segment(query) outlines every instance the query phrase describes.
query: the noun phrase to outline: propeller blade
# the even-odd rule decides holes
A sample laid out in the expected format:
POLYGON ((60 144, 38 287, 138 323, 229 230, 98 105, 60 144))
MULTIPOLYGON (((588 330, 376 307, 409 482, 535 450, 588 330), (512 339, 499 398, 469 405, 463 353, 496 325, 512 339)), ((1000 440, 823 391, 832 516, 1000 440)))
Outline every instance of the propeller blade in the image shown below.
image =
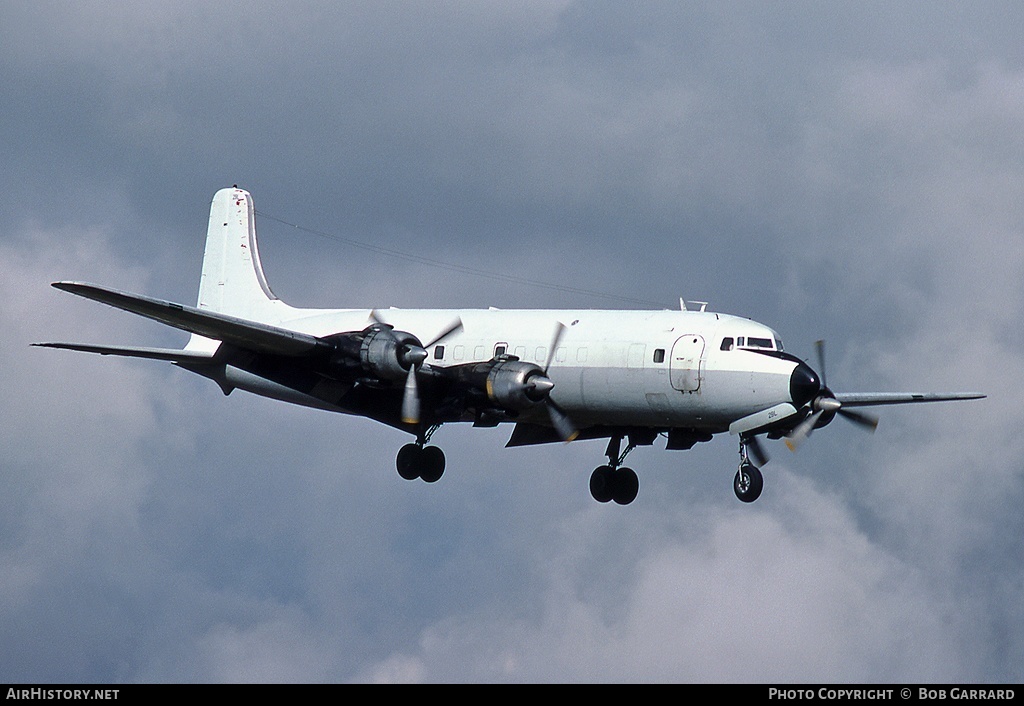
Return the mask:
POLYGON ((390 331, 393 328, 383 320, 375 309, 370 311, 369 317, 373 323, 386 329, 390 331))
POLYGON ((553 426, 561 438, 566 442, 570 442, 576 439, 579 433, 574 424, 568 416, 559 406, 549 399, 547 399, 545 404, 553 426))
POLYGON ((416 366, 411 365, 409 369, 403 393, 402 408, 401 413, 403 422, 407 424, 418 424, 420 417, 420 402, 418 392, 416 373, 416 366))
POLYGON ((857 425, 871 432, 875 431, 879 423, 878 418, 864 413, 851 411, 845 409, 841 409, 837 412, 845 418, 857 425))
POLYGON ((556 327, 553 338, 551 342, 546 362, 543 370, 546 375, 550 366, 553 361, 559 344, 566 330, 566 326, 560 322, 556 322, 556 327))
POLYGON ((423 348, 429 348, 439 343, 454 334, 460 331, 464 328, 461 318, 457 318, 445 329, 428 343, 424 344, 423 348))
POLYGON ((816 353, 818 361, 818 370, 821 377, 821 385, 823 388, 827 387, 827 381, 825 357, 825 340, 817 340, 815 344, 816 353))
POLYGON ((760 442, 756 436, 752 436, 744 440, 744 442, 752 456, 753 455, 759 466, 763 466, 767 464, 770 459, 760 442))
POLYGON ((797 425, 786 439, 785 443, 792 452, 796 452, 801 445, 810 437, 818 420, 824 411, 819 409, 797 425))

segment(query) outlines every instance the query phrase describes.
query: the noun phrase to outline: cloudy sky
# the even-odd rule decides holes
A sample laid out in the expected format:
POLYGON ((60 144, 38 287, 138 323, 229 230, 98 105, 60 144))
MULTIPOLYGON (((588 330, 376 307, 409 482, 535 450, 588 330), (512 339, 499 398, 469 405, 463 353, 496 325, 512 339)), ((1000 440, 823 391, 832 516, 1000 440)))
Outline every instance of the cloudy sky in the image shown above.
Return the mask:
POLYGON ((521 2, 127 3, 0 0, 0 442, 0 682, 412 681, 1018 682, 1024 679, 1024 446, 1020 434, 1024 382, 1024 10, 1018 2, 858 2, 521 2), (640 497, 629 507, 597 505, 587 492, 589 473, 602 460, 602 442, 503 450, 508 431, 445 427, 433 438, 448 454, 447 474, 437 485, 401 481, 392 460, 405 435, 371 423, 232 393, 166 364, 29 348, 29 342, 62 340, 179 347, 184 334, 51 289, 54 279, 80 279, 191 304, 196 295, 209 203, 215 190, 235 183, 253 192, 260 220, 262 259, 275 292, 294 306, 509 307, 674 308, 681 296, 772 325, 795 355, 812 357, 814 340, 828 340, 828 381, 835 390, 983 390, 985 402, 887 409, 874 436, 838 419, 794 455, 773 442, 762 499, 747 507, 732 495, 736 440, 722 437, 685 453, 642 447, 629 458, 641 477, 640 497), (400 258, 350 244, 352 240, 408 255, 400 258))

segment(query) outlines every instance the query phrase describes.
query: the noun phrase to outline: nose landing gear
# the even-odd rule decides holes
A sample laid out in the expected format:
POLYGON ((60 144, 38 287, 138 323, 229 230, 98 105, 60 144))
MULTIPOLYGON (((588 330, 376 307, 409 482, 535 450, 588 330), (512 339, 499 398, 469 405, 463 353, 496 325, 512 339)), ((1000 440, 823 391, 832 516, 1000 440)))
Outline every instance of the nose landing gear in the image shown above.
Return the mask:
POLYGON ((746 503, 751 503, 758 499, 763 489, 763 477, 759 469, 750 460, 748 454, 748 444, 746 440, 741 440, 740 447, 741 462, 734 478, 734 491, 738 499, 746 503))
POLYGON ((602 503, 613 501, 620 505, 629 505, 638 495, 639 483, 636 473, 631 469, 621 465, 628 454, 636 445, 630 444, 625 451, 620 455, 622 436, 614 436, 610 439, 606 452, 608 463, 595 469, 590 478, 590 491, 595 500, 602 503))

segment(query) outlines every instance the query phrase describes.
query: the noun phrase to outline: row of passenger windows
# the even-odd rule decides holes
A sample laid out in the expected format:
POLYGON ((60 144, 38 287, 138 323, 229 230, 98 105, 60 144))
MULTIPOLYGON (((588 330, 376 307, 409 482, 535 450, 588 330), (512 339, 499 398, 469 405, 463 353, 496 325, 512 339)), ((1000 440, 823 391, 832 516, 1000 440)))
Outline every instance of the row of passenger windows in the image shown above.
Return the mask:
MULTIPOLYGON (((466 353, 465 346, 457 345, 452 347, 451 354, 453 360, 457 362, 466 360, 466 353)), ((480 361, 489 359, 486 347, 482 346, 475 346, 471 360, 480 361)), ((534 351, 534 360, 539 363, 547 362, 547 348, 539 345, 534 351)), ((435 346, 433 356, 434 360, 445 360, 446 346, 440 344, 435 346)), ((656 348, 653 354, 653 363, 664 363, 666 350, 662 348, 656 348)), ((576 362, 587 362, 587 347, 581 347, 576 350, 576 362)), ((525 346, 517 346, 512 353, 521 360, 527 359, 527 351, 525 346)), ((564 362, 567 357, 566 349, 562 347, 556 350, 555 361, 564 362)), ((493 357, 505 355, 508 347, 504 345, 496 345, 493 350, 493 357)))
MULTIPOLYGON (((499 344, 494 346, 493 353, 484 346, 477 346, 473 348, 472 355, 468 360, 481 361, 504 355, 508 352, 507 345, 499 344)), ((451 348, 451 359, 457 362, 467 360, 467 351, 464 345, 456 345, 451 348)), ((545 362, 548 354, 547 347, 539 346, 532 350, 534 360, 538 362, 545 362)), ((446 350, 446 345, 437 345, 434 349, 433 359, 438 360, 445 360, 446 350)), ((512 354, 521 360, 528 360, 528 353, 525 346, 517 346, 512 354)), ((567 354, 565 347, 559 347, 556 352, 555 359, 560 362, 565 362, 567 354)), ((586 362, 587 351, 585 347, 576 350, 577 362, 586 362)))

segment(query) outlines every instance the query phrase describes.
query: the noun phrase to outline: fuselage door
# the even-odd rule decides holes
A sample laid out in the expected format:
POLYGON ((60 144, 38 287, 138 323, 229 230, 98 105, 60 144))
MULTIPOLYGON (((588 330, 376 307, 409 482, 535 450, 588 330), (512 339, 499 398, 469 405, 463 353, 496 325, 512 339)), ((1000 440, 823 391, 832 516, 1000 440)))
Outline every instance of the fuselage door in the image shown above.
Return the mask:
POLYGON ((705 346, 704 338, 696 334, 688 334, 677 339, 673 346, 670 359, 670 379, 672 387, 683 392, 695 392, 699 390, 701 382, 701 361, 705 346))

